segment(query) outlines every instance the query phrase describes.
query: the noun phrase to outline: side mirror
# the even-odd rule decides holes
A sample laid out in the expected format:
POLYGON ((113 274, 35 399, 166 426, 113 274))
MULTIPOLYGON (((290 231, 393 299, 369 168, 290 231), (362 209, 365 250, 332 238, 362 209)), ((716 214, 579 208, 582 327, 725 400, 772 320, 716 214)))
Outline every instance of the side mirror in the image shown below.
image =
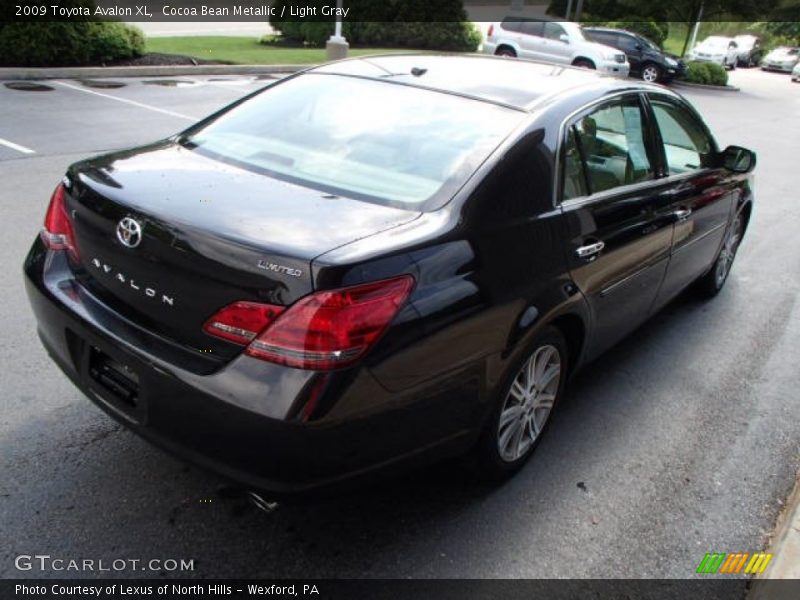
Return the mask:
POLYGON ((562 34, 559 36, 559 40, 563 42, 568 44, 569 42, 569 38, 566 34, 562 34))
POLYGON ((642 44, 638 44, 638 42, 635 46, 635 48, 638 52, 639 51, 643 50, 643 48, 642 44))
POLYGON ((729 170, 736 173, 747 173, 752 171, 756 165, 756 155, 753 151, 737 146, 728 146, 722 153, 723 163, 724 167, 729 170))

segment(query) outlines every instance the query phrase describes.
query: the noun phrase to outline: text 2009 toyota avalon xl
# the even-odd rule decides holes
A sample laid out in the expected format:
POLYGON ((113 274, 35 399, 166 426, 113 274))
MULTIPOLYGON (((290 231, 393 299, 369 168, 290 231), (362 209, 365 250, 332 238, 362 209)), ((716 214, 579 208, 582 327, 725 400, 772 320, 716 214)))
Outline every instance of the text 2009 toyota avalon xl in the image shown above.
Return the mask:
POLYGON ((709 295, 723 287, 751 213, 753 152, 734 146, 720 152, 704 122, 684 99, 662 87, 602 77, 587 70, 489 57, 395 56, 337 62, 287 78, 232 105, 171 139, 74 164, 53 193, 42 230, 25 262, 27 288, 42 340, 54 361, 90 399, 137 433, 172 452, 260 490, 294 492, 324 486, 387 467, 471 451, 486 474, 501 475, 519 469, 538 443, 571 372, 619 340, 691 283, 709 295))

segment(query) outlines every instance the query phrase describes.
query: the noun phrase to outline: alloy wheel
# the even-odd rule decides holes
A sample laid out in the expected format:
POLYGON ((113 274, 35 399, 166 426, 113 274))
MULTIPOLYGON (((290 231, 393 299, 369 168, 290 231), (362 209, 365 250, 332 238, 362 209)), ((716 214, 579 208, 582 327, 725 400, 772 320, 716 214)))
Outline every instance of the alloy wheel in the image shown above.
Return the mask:
POLYGON ((642 74, 642 79, 646 82, 650 83, 654 83, 658 81, 659 74, 658 70, 655 66, 649 65, 643 69, 642 74))
POLYGON ((502 460, 509 463, 519 460, 527 453, 541 433, 550 416, 562 376, 563 364, 559 351, 555 346, 548 344, 537 348, 519 370, 510 387, 500 414, 497 432, 497 449, 502 460))

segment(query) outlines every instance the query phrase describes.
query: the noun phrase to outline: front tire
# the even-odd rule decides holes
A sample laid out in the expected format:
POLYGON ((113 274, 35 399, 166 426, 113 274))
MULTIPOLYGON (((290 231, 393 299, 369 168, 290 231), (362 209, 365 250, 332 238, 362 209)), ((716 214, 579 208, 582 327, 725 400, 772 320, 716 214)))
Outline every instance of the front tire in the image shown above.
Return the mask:
POLYGON ((567 344, 559 330, 553 327, 547 327, 529 344, 528 349, 521 358, 514 363, 495 396, 493 412, 475 449, 475 457, 480 474, 491 480, 503 479, 518 471, 528 460, 540 442, 563 392, 567 374, 568 360, 567 344))
POLYGON ((717 295, 726 283, 742 238, 744 230, 744 223, 743 216, 740 212, 736 217, 726 235, 719 253, 711 269, 697 281, 697 289, 704 297, 712 297, 717 295))

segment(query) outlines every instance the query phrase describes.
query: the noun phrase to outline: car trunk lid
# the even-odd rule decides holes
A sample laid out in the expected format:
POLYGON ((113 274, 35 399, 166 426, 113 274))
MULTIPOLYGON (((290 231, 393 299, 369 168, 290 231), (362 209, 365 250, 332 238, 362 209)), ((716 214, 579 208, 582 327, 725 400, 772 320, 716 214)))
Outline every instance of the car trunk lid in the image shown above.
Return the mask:
POLYGON ((102 157, 74 165, 69 174, 68 207, 74 225, 81 263, 75 274, 84 286, 125 317, 150 330, 200 352, 213 352, 231 358, 240 349, 202 332, 203 323, 221 307, 243 300, 286 306, 313 291, 310 263, 316 256, 353 241, 414 220, 419 213, 328 194, 222 163, 170 142, 102 157))

